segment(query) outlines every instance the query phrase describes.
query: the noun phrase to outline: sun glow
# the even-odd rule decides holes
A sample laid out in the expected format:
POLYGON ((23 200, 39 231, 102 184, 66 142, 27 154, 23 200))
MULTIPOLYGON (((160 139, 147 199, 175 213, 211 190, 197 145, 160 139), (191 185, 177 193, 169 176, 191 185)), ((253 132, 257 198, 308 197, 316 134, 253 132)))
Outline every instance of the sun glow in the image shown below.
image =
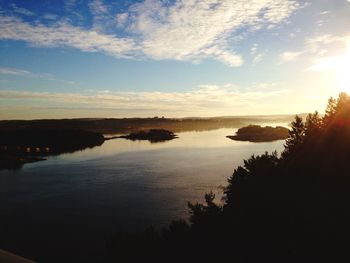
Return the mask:
POLYGON ((340 91, 343 91, 348 93, 349 95, 350 91, 350 42, 347 47, 346 54, 339 58, 339 62, 337 66, 336 64, 336 71, 337 79, 339 86, 340 91))
POLYGON ((350 41, 348 41, 346 50, 343 55, 324 57, 319 59, 315 61, 313 65, 306 70, 313 71, 320 71, 318 72, 326 71, 334 73, 335 81, 335 86, 332 90, 336 93, 343 92, 350 94, 350 41))

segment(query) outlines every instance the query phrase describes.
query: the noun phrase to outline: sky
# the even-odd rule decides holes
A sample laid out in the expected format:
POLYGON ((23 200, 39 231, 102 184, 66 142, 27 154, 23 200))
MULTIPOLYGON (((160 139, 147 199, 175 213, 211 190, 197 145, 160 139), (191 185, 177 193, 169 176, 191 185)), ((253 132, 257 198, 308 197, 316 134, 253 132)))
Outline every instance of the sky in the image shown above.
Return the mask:
POLYGON ((144 117, 163 116, 167 117, 267 115, 272 114, 292 114, 318 111, 323 112, 329 97, 336 96, 340 91, 350 92, 350 0, 143 0, 136 1, 128 0, 24 0, 20 1, 0 0, 0 119, 18 119, 108 117, 144 117))

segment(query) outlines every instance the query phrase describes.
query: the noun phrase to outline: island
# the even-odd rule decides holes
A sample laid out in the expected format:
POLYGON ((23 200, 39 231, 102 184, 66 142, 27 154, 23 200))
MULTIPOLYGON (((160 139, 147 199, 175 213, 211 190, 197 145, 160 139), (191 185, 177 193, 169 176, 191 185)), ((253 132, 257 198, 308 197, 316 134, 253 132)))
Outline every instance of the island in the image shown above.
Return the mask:
POLYGON ((15 129, 0 130, 0 169, 17 169, 22 167, 26 163, 45 160, 47 156, 51 156, 60 154, 73 152, 87 148, 91 148, 97 146, 102 145, 105 140, 104 136, 100 133, 88 131, 72 129, 48 129, 26 128, 22 128, 13 130, 15 129))
POLYGON ((147 140, 153 143, 158 142, 162 142, 178 138, 178 136, 172 132, 164 129, 151 129, 147 131, 142 130, 137 132, 133 132, 127 135, 121 136, 119 136, 119 138, 123 138, 131 140, 147 140))
POLYGON ((275 127, 268 126, 264 127, 257 125, 248 125, 250 126, 243 127, 239 129, 236 133, 236 135, 228 135, 227 138, 229 138, 233 140, 241 141, 258 142, 269 142, 278 140, 282 140, 286 139, 289 135, 289 131, 287 128, 279 126, 275 127))

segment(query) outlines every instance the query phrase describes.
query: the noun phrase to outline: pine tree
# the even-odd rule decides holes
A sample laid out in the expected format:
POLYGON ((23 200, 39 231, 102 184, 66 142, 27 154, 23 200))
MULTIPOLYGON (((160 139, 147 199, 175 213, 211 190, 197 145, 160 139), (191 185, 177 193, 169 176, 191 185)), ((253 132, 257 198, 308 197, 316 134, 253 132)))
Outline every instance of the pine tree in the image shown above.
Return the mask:
POLYGON ((284 155, 289 152, 293 151, 297 146, 302 144, 304 140, 305 134, 305 126, 303 121, 302 118, 297 115, 296 114, 295 119, 292 123, 292 128, 289 133, 289 137, 286 140, 284 155))
POLYGON ((305 124, 305 136, 308 137, 316 135, 320 130, 323 124, 322 119, 317 111, 314 111, 316 112, 312 114, 308 114, 305 124))
POLYGON ((333 120, 335 116, 337 107, 337 100, 332 97, 330 98, 329 98, 327 107, 326 108, 325 114, 323 120, 325 124, 326 125, 328 126, 333 120))

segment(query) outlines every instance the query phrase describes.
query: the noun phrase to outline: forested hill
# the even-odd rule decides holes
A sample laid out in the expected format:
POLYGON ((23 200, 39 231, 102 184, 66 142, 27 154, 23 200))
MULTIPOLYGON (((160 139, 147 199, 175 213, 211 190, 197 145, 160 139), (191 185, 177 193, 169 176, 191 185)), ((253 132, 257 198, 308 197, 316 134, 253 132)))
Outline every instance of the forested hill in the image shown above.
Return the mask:
POLYGON ((228 184, 224 191, 224 201, 221 205, 212 193, 205 194, 205 204, 189 204, 191 215, 190 222, 174 221, 161 235, 150 229, 142 233, 131 235, 119 233, 109 244, 111 259, 124 258, 126 262, 136 262, 142 258, 155 261, 180 262, 185 258, 191 262, 349 262, 350 224, 350 97, 342 92, 337 99, 330 99, 324 116, 320 117, 318 113, 308 115, 304 122, 298 115, 294 121, 288 138, 285 143, 285 149, 281 156, 276 153, 253 156, 236 169, 228 180, 228 184))

